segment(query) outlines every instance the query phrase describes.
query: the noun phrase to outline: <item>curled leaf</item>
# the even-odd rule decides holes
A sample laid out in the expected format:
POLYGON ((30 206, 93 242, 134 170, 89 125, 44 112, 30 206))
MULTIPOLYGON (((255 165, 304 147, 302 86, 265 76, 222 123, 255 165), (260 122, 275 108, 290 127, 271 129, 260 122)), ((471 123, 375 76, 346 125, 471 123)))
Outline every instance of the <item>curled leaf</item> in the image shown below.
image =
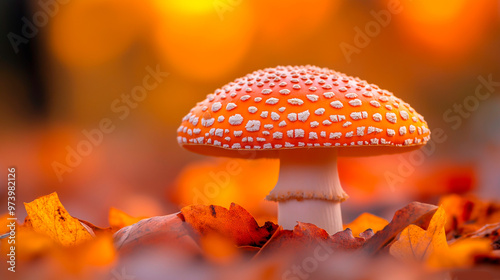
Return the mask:
POLYGON ((410 225, 401 232, 398 240, 393 243, 390 248, 390 254, 400 259, 410 261, 423 261, 428 259, 431 254, 436 253, 440 253, 447 250, 448 246, 445 233, 446 214, 443 208, 441 206, 435 213, 432 218, 426 231, 417 225, 410 225))
POLYGON ((92 239, 93 237, 87 228, 77 219, 69 215, 69 214, 60 202, 57 193, 53 193, 39 198, 29 203, 25 203, 26 210, 28 214, 31 225, 34 231, 48 236, 53 240, 64 246, 73 246, 92 239))
POLYGON ((186 222, 190 224, 195 230, 201 234, 215 233, 229 238, 234 241, 237 246, 251 246, 260 247, 264 245, 277 229, 277 225, 271 222, 267 222, 261 227, 251 215, 243 208, 236 204, 232 203, 229 209, 219 206, 209 205, 211 206, 195 205, 184 207, 181 212, 186 222))
POLYGON ((267 223, 261 228, 252 216, 244 209, 233 203, 229 209, 218 206, 212 206, 196 205, 184 207, 180 213, 163 216, 154 217, 142 220, 132 225, 123 228, 115 234, 115 245, 123 252, 146 246, 165 246, 176 247, 194 254, 201 253, 200 247, 207 250, 207 256, 220 260, 226 256, 234 253, 224 240, 229 240, 233 246, 259 247, 266 243, 278 226, 272 223, 267 223), (207 240, 212 240, 224 245, 224 252, 215 252, 212 244, 207 244, 207 240))
POLYGON ((333 248, 339 250, 352 250, 360 248, 365 242, 365 238, 361 237, 354 237, 354 236, 352 232, 349 228, 345 230, 332 235, 331 240, 333 248))
POLYGON ((326 231, 312 224, 299 222, 298 223, 293 230, 285 230, 281 227, 279 227, 270 239, 263 247, 256 257, 259 256, 277 252, 284 254, 287 252, 296 252, 303 249, 313 242, 317 242, 323 244, 329 241, 330 237, 326 231))
MULTIPOLYGON (((273 252, 278 252, 281 254, 287 254, 285 252, 296 253, 302 250, 307 250, 311 244, 318 244, 330 251, 346 251, 358 249, 363 245, 366 240, 364 237, 354 237, 351 230, 349 229, 339 232, 331 236, 324 230, 312 224, 299 222, 292 231, 290 230, 284 230, 280 227, 262 249, 258 255, 264 255, 273 252)), ((371 237, 370 231, 367 231, 365 235, 367 238, 371 237)))
POLYGON ((142 220, 130 226, 125 227, 114 234, 115 247, 124 253, 137 249, 160 246, 169 246, 179 248, 183 250, 188 250, 195 254, 199 253, 198 240, 199 236, 193 230, 189 224, 185 223, 182 214, 178 213, 164 216, 158 216, 142 220))
POLYGON ((416 202, 413 202, 396 212, 391 222, 382 230, 378 232, 363 245, 362 251, 369 254, 374 254, 380 251, 385 246, 391 242, 401 231, 411 224, 422 225, 422 226, 426 225, 434 213, 437 207, 433 205, 416 202))

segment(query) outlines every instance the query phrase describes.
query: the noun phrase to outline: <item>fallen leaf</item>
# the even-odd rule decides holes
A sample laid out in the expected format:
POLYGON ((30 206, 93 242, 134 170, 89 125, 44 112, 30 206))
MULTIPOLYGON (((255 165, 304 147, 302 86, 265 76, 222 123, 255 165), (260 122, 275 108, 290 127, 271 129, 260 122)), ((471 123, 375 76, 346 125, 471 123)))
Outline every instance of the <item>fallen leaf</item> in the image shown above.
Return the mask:
POLYGON ((168 246, 187 251, 193 254, 200 254, 200 249, 198 245, 199 241, 199 236, 185 220, 181 213, 177 213, 164 216, 151 217, 140 221, 132 225, 123 228, 114 234, 114 242, 117 249, 123 254, 125 254, 136 249, 142 249, 147 247, 168 246))
POLYGON ((113 207, 111 207, 109 212, 109 216, 108 218, 110 226, 113 230, 118 230, 122 228, 136 223, 140 221, 141 220, 148 218, 146 217, 135 217, 131 216, 120 210, 113 207))
POLYGON ((78 219, 83 226, 94 236, 106 233, 110 233, 112 232, 112 228, 110 227, 103 228, 95 225, 87 221, 80 219, 78 219))
POLYGON ((56 193, 55 193, 40 197, 29 203, 25 203, 25 207, 29 217, 31 225, 34 231, 40 233, 45 234, 55 241, 64 246, 72 246, 80 244, 93 238, 92 234, 83 226, 79 220, 69 215, 69 214, 60 202, 56 193))
MULTIPOLYGON (((354 236, 352 232, 349 228, 345 230, 344 231, 338 232, 331 236, 331 241, 333 249, 338 250, 354 250, 359 248, 366 242, 365 238, 361 237, 354 237, 354 236)), ((364 236, 370 236, 371 234, 369 232, 364 236)))
POLYGON ((480 238, 489 239, 493 250, 500 250, 500 223, 497 223, 493 224, 489 224, 484 226, 478 230, 474 232, 464 235, 457 239, 450 240, 450 244, 454 244, 455 242, 459 242, 464 240, 467 239, 476 239, 480 238))
POLYGON ((435 252, 439 254, 448 249, 444 226, 446 222, 446 214, 443 208, 441 206, 435 213, 432 218, 426 231, 418 226, 412 224, 405 228, 400 234, 398 239, 391 245, 389 250, 391 255, 392 255, 399 259, 407 261, 415 261, 420 262, 428 259, 430 255, 435 252))
MULTIPOLYGON (((447 215, 447 221, 445 227, 447 233, 451 233, 452 236, 458 233, 458 228, 463 227, 464 223, 470 220, 472 216, 474 208, 475 202, 471 199, 470 199, 454 194, 443 197, 440 199, 439 203, 444 209, 447 215)), ((476 209, 477 212, 477 206, 476 209)))
POLYGON ((375 233, 381 230, 388 225, 388 221, 384 219, 369 213, 363 213, 350 223, 344 226, 344 230, 350 228, 354 236, 358 236, 362 233, 368 229, 371 229, 375 233))
POLYGON ((317 242, 321 244, 325 244, 329 241, 330 237, 326 231, 312 224, 306 223, 298 222, 293 230, 285 230, 280 226, 271 237, 267 243, 266 243, 255 257, 256 258, 260 256, 278 252, 284 255, 288 252, 296 252, 302 250, 313 242, 317 242))
POLYGON ((233 203, 229 209, 214 205, 207 206, 199 205, 184 207, 180 213, 144 219, 132 225, 120 229, 115 235, 115 246, 123 253, 139 248, 161 246, 167 246, 174 247, 196 254, 206 253, 209 258, 223 259, 225 255, 232 255, 236 247, 244 248, 243 251, 255 253, 249 247, 259 247, 266 243, 267 241, 277 229, 277 225, 268 222, 261 228, 252 216, 244 209, 233 203), (217 248, 213 247, 207 240, 214 240, 223 245, 218 249, 226 252, 216 252, 217 248), (223 239, 229 240, 231 245, 225 241, 223 239), (203 249, 208 250, 203 253, 203 249))
POLYGON ((181 212, 186 222, 190 224, 194 229, 202 235, 210 233, 216 233, 231 239, 238 246, 251 246, 260 247, 265 244, 277 229, 277 225, 268 221, 261 227, 247 211, 239 205, 232 203, 229 209, 219 206, 209 205, 211 206, 199 205, 193 205, 182 208, 181 212))
POLYGON ((321 240, 327 240, 331 237, 329 235, 324 229, 320 228, 313 224, 308 223, 298 222, 296 226, 294 227, 293 234, 294 238, 304 238, 308 240, 314 240, 312 239, 321 240))
MULTIPOLYGON (((330 251, 345 251, 358 249, 363 245, 366 239, 362 237, 354 237, 351 230, 349 229, 339 232, 331 236, 324 230, 312 224, 299 222, 298 223, 293 230, 284 230, 280 227, 260 251, 258 255, 265 255, 273 252, 277 252, 284 255, 288 252, 292 253, 296 253, 302 250, 310 248, 313 243, 318 244, 326 248, 330 251)), ((371 237, 370 231, 366 231, 365 235, 367 238, 371 237)))
POLYGON ((359 234, 359 236, 365 239, 366 240, 367 240, 373 237, 375 234, 372 229, 368 229, 363 232, 359 234))
POLYGON ((499 266, 500 264, 500 251, 498 250, 494 250, 494 251, 487 254, 478 254, 474 256, 474 261, 475 265, 482 265, 483 267, 486 265, 490 265, 499 266))
POLYGON ((492 250, 491 245, 491 241, 487 239, 478 239, 463 239, 451 245, 448 250, 438 250, 431 254, 427 262, 430 267, 439 268, 450 268, 469 267, 474 265, 476 256, 487 256, 492 250))
POLYGON ((391 242, 401 231, 411 224, 425 227, 429 222, 437 207, 433 205, 416 202, 413 202, 396 212, 392 220, 384 229, 379 231, 371 238, 365 242, 361 250, 368 254, 374 254, 380 251, 385 246, 391 242))
POLYGON ((442 205, 447 213, 447 218, 446 231, 450 239, 455 238, 472 233, 480 229, 484 226, 490 224, 500 222, 500 203, 485 201, 472 196, 461 196, 454 194, 441 198, 439 203, 442 205))

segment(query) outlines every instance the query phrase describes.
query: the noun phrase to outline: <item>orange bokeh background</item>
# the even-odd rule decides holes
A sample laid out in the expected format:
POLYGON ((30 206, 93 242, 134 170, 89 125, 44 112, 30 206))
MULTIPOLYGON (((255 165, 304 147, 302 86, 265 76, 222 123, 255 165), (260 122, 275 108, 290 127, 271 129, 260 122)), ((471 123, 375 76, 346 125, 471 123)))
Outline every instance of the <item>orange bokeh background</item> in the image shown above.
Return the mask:
MULTIPOLYGON (((261 221, 275 219, 276 204, 263 200, 276 182, 279 163, 272 160, 253 161, 209 158, 187 152, 176 144, 176 130, 183 116, 199 101, 222 85, 257 69, 279 65, 311 64, 330 68, 365 79, 393 92, 425 116, 431 128, 441 128, 447 136, 423 161, 404 171, 406 156, 386 156, 370 158, 348 158, 340 160, 340 178, 351 197, 343 206, 346 223, 366 210, 390 219, 388 214, 413 200, 435 202, 445 193, 472 193, 490 198, 500 197, 500 180, 496 167, 500 168, 500 128, 499 124, 500 87, 495 86, 488 100, 483 101, 466 117, 462 117, 458 128, 442 115, 474 94, 482 76, 500 82, 500 2, 496 0, 474 1, 388 0, 366 1, 311 1, 147 0, 143 1, 85 0, 61 4, 33 39, 16 54, 10 45, 0 49, 6 62, 0 64, 0 82, 3 100, 0 104, 0 164, 4 175, 7 167, 14 166, 18 169, 18 202, 30 201, 39 196, 57 191, 69 212, 80 218, 105 224, 109 207, 115 207, 133 216, 165 215, 193 203, 212 203, 227 207, 232 202, 242 205, 261 221), (84 131, 95 132, 103 119, 109 119, 114 127, 112 132, 102 134, 102 139, 76 164, 61 174, 54 170, 54 162, 67 165, 69 150, 76 150, 83 141, 89 141, 84 131), (140 100, 129 105, 122 97, 143 84, 149 70, 157 68, 168 74, 140 100), (28 55, 34 56, 35 63, 19 68, 15 62, 28 55), (392 183, 387 178, 388 173, 401 173, 405 175, 392 183), (211 174, 229 174, 222 185, 211 174), (118 112, 113 104, 126 105, 129 113, 118 112), (390 5, 400 5, 399 13, 387 12, 390 5), (25 73, 33 71, 40 82, 36 83, 25 73), (348 53, 341 47, 347 44, 357 51, 348 53), (237 173, 227 173, 228 166, 236 165, 237 173), (383 25, 376 15, 388 14, 383 25), (40 105, 33 97, 42 96, 46 102, 40 105)), ((36 11, 43 11, 38 1, 27 1, 29 20, 36 11)), ((23 33, 6 25, 1 30, 23 33)), ((6 189, 1 188, 0 200, 5 201, 6 189)), ((22 21, 12 16, 9 20, 22 26, 22 21)))

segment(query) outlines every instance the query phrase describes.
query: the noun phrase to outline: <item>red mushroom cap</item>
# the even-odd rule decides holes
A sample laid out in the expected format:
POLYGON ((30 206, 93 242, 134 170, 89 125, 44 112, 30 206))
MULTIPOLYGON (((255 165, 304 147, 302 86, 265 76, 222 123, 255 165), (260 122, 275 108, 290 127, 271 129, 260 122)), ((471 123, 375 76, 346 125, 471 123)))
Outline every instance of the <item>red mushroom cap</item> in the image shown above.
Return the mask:
POLYGON ((337 147, 339 156, 362 156, 404 152, 422 147, 430 138, 430 131, 423 117, 409 105, 389 92, 359 79, 329 69, 312 66, 280 66, 253 72, 222 87, 197 104, 183 119, 178 131, 178 141, 181 146, 196 153, 217 156, 242 157, 241 150, 253 150, 257 152, 256 157, 277 157, 277 151, 284 149, 317 148, 328 148, 337 147))

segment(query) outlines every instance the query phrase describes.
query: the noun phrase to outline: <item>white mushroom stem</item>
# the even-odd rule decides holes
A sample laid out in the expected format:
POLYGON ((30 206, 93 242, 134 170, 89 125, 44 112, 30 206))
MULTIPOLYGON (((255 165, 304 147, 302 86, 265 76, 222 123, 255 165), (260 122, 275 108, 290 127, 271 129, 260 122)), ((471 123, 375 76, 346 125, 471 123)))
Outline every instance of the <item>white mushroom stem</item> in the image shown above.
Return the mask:
POLYGON ((331 235, 343 230, 340 202, 321 200, 303 200, 301 201, 293 199, 288 201, 278 202, 278 224, 282 226, 285 229, 291 230, 296 226, 298 221, 313 224, 327 231, 331 235))
POLYGON ((340 205, 348 196, 343 190, 338 177, 336 148, 329 151, 321 149, 297 150, 280 151, 280 170, 278 183, 270 193, 267 199, 278 202, 278 224, 285 229, 293 229, 298 221, 315 224, 317 226, 326 230, 330 235, 343 230, 342 219, 340 205))

